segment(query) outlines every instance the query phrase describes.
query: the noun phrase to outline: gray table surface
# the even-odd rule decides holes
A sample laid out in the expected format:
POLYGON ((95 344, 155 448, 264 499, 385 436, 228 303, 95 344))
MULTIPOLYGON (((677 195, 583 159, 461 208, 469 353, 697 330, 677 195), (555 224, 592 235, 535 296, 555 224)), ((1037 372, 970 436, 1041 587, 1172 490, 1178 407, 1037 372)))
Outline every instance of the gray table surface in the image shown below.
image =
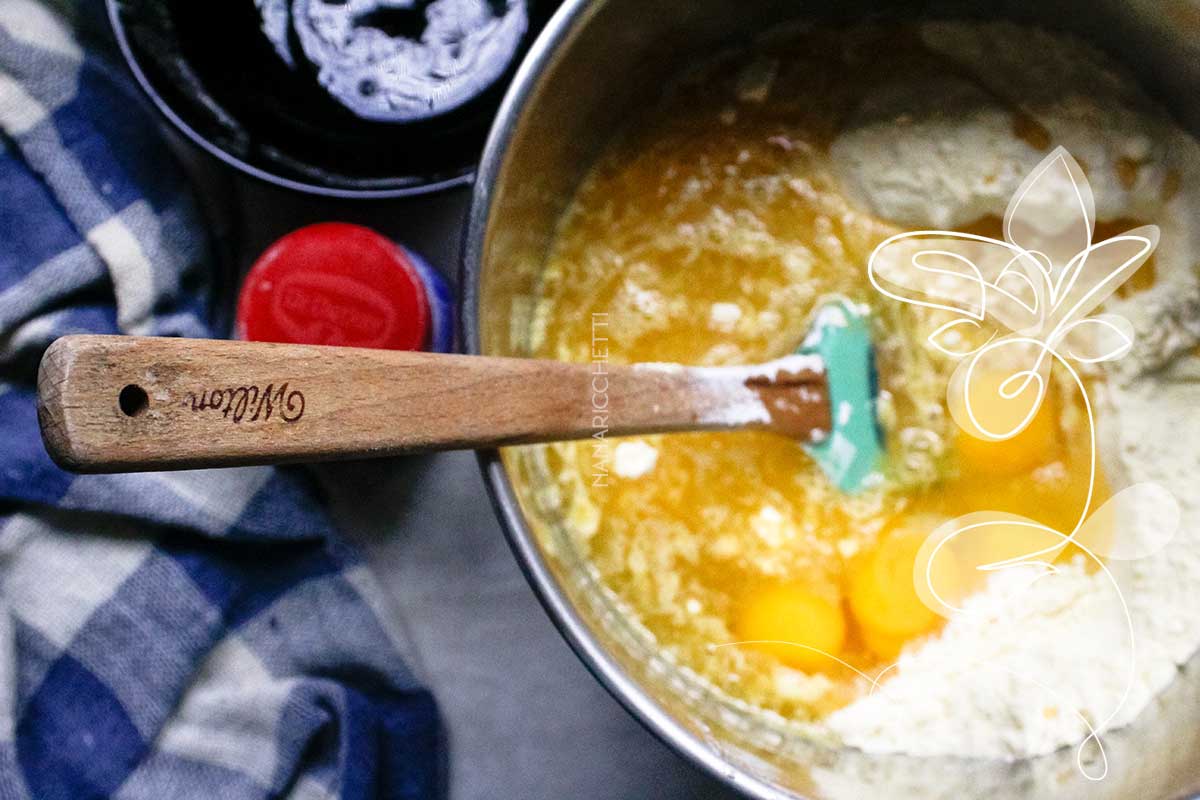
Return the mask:
MULTIPOLYGON (((449 732, 452 800, 597 800, 655 798, 736 798, 649 734, 597 683, 555 630, 521 574, 493 514, 473 452, 328 465, 316 468, 341 529, 364 549, 409 633, 421 674, 436 694, 449 732)), ((325 200, 291 193, 228 174, 203 158, 194 162, 216 228, 230 245, 241 271, 274 239, 302 224, 336 219, 367 224, 415 248, 451 278, 456 275, 461 228, 470 192, 461 189, 419 200, 366 202, 325 200)))

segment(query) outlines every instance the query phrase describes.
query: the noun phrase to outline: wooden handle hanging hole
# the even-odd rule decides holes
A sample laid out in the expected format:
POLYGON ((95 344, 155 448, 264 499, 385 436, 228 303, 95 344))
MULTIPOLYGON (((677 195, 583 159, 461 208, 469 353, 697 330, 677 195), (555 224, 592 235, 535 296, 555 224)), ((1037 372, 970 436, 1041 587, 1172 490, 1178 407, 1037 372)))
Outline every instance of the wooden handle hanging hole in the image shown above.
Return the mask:
POLYGON ((118 404, 122 413, 129 417, 135 417, 140 415, 148 409, 149 399, 147 392, 141 387, 133 383, 124 387, 120 392, 118 398, 118 404))

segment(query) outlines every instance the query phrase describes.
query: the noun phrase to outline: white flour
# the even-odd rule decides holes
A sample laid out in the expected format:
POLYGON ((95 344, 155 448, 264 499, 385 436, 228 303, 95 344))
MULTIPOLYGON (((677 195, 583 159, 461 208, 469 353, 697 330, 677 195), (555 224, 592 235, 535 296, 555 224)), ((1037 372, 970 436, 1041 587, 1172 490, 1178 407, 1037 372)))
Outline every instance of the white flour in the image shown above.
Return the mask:
MULTIPOLYGON (((1025 173, 1044 155, 1015 134, 1012 107, 1031 117, 1086 165, 1100 219, 1132 218, 1162 227, 1157 257, 1158 285, 1130 300, 1110 302, 1108 307, 1133 321, 1139 343, 1095 396, 1104 469, 1114 487, 1150 480, 1170 490, 1183 509, 1179 533, 1167 548, 1141 560, 1110 564, 1130 613, 1136 645, 1128 694, 1131 649, 1119 598, 1104 573, 1087 574, 1081 563, 1063 565, 1062 574, 1038 580, 1015 604, 997 601, 1013 576, 995 578, 968 606, 982 613, 953 618, 939 637, 902 654, 897 670, 873 693, 830 715, 826 724, 843 742, 868 752, 1021 758, 1083 741, 1090 723, 1114 728, 1130 722, 1171 680, 1200 643, 1200 497, 1195 496, 1200 461, 1200 357, 1178 357, 1162 372, 1139 374, 1193 348, 1198 340, 1200 233, 1187 225, 1200 217, 1200 144, 1181 132, 1125 77, 1094 51, 1078 43, 1010 26, 938 23, 922 28, 924 42, 975 74, 978 84, 959 78, 918 86, 882 86, 831 151, 846 190, 881 215, 906 225, 939 228, 970 222, 986 214, 999 216, 1025 173), (947 113, 965 105, 971 113, 947 113)), ((1120 534, 1135 537, 1149 532, 1132 524, 1120 534)))
POLYGON ((619 476, 625 478, 639 478, 652 471, 657 461, 658 452, 652 445, 637 439, 619 442, 615 449, 613 459, 613 471, 619 476))

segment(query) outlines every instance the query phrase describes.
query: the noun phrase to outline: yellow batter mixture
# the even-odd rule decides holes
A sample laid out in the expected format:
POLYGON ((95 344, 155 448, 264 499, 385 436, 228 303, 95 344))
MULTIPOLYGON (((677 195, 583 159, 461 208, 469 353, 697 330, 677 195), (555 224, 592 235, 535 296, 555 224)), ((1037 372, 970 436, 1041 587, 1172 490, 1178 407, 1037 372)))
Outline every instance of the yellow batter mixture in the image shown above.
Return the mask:
MULTIPOLYGON (((882 391, 880 414, 888 437, 888 480, 885 488, 849 498, 830 485, 796 441, 754 432, 644 437, 651 459, 623 476, 619 462, 599 479, 594 442, 557 444, 544 451, 577 539, 605 582, 675 659, 735 696, 800 720, 818 718, 862 693, 867 683, 846 664, 869 674, 892 662, 905 644, 936 631, 940 618, 919 602, 912 585, 912 562, 931 521, 981 509, 1008 510, 1068 531, 1082 508, 1087 476, 1086 424, 1073 388, 1057 384, 1031 426, 1009 442, 989 443, 961 434, 945 410, 945 390, 954 363, 922 344, 941 318, 934 312, 884 301, 868 283, 865 265, 875 245, 903 228, 874 217, 847 200, 830 168, 828 148, 842 121, 877 80, 959 72, 905 31, 812 33, 720 58, 686 78, 595 163, 565 216, 543 280, 532 355, 574 361, 592 359, 592 314, 605 314, 608 354, 614 362, 663 361, 711 365, 761 362, 790 353, 803 338, 810 315, 821 300, 835 293, 872 306, 882 391), (745 640, 783 640, 806 646, 768 644, 713 647, 745 640)), ((1027 116, 1013 112, 1014 133, 1036 148, 1049 149, 1049 136, 1027 116)), ((999 220, 985 217, 967 228, 998 236, 999 220)), ((1146 287, 1154 269, 1149 264, 1127 293, 1146 287)))

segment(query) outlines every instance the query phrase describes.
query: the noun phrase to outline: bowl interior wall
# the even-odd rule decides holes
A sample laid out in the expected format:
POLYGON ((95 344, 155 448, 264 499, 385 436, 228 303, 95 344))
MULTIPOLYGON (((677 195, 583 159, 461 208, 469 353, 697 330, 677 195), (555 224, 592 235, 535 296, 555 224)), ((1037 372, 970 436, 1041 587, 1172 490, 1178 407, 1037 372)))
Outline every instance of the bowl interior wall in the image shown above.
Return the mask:
MULTIPOLYGON (((477 313, 475 347, 488 354, 527 356, 537 281, 560 215, 589 163, 633 110, 653 101, 664 82, 695 60, 782 23, 836 23, 875 17, 909 20, 924 17, 1004 18, 1074 33, 1110 52, 1137 74, 1144 86, 1188 128, 1200 131, 1200 13, 1187 13, 1185 0, 1046 0, 1042 2, 782 2, 755 0, 728 3, 693 0, 602 0, 577 7, 572 23, 525 89, 524 101, 501 113, 500 128, 508 139, 493 141, 491 194, 467 241, 468 280, 473 261, 479 271, 467 314, 477 313)), ((566 597, 590 635, 644 694, 701 744, 735 768, 729 780, 748 774, 770 786, 748 788, 761 796, 821 796, 814 778, 836 776, 848 796, 877 796, 886 786, 888 796, 949 797, 1017 794, 1017 787, 1053 782, 1059 797, 1084 796, 1095 788, 1075 771, 1073 748, 1030 762, 1005 764, 944 759, 920 762, 898 757, 881 758, 825 748, 749 717, 738 705, 710 694, 701 683, 664 660, 597 583, 556 510, 535 491, 547 481, 541 460, 528 450, 506 451, 503 469, 534 490, 519 497, 524 525, 516 524, 513 536, 531 543, 555 580, 549 590, 566 597)), ((1105 737, 1111 769, 1102 796, 1120 797, 1121 788, 1138 784, 1146 796, 1176 797, 1195 787, 1195 759, 1200 750, 1200 694, 1195 663, 1145 718, 1158 717, 1149 728, 1105 737)), ((505 476, 494 469, 493 479, 505 483, 505 476)))

